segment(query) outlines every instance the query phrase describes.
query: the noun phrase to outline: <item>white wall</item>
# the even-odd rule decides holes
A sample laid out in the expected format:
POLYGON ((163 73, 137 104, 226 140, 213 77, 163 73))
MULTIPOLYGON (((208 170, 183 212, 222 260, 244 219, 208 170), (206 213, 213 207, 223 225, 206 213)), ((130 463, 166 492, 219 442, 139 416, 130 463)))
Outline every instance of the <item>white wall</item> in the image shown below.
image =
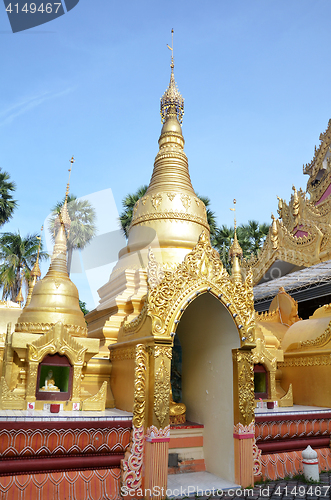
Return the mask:
POLYGON ((223 305, 211 294, 206 293, 200 296, 191 303, 185 312, 178 326, 177 331, 182 347, 182 384, 183 394, 182 401, 187 405, 187 420, 199 423, 204 425, 204 451, 206 470, 226 480, 234 481, 234 454, 233 431, 234 420, 233 411, 233 372, 232 349, 240 347, 239 335, 231 316, 223 305))

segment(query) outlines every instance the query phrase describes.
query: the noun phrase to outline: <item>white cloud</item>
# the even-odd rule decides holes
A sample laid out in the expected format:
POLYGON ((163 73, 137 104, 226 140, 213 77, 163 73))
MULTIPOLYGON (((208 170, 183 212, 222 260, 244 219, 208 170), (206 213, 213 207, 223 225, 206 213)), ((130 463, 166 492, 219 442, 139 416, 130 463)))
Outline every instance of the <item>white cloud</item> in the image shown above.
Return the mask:
POLYGON ((0 126, 10 123, 16 118, 21 115, 31 110, 40 105, 46 101, 60 97, 69 93, 73 90, 73 86, 58 92, 45 91, 36 95, 25 98, 20 100, 16 103, 12 104, 2 111, 0 113, 0 126))

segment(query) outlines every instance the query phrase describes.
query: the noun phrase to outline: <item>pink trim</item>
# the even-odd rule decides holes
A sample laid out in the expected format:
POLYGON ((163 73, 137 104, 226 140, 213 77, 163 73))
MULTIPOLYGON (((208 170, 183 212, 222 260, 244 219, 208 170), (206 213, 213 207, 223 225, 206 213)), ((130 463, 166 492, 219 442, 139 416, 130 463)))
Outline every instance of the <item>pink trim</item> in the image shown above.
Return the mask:
POLYGON ((255 434, 253 433, 242 434, 238 434, 234 433, 233 436, 236 439, 240 439, 238 440, 245 439, 251 439, 255 437, 255 434))
POLYGON ((317 465, 319 464, 318 460, 314 462, 310 461, 311 462, 307 462, 302 460, 303 465, 304 464, 310 465, 314 465, 318 464, 317 465))
POLYGON ((324 193, 321 197, 315 204, 315 206, 316 206, 325 200, 331 193, 331 184, 329 184, 329 185, 324 193))
POLYGON ((294 227, 293 231, 293 235, 298 238, 301 237, 306 237, 308 236, 308 232, 303 230, 304 226, 303 225, 299 225, 299 226, 294 227))
POLYGON ((155 437, 150 437, 146 436, 146 441, 148 442, 155 443, 170 442, 170 437, 165 437, 161 438, 155 437))

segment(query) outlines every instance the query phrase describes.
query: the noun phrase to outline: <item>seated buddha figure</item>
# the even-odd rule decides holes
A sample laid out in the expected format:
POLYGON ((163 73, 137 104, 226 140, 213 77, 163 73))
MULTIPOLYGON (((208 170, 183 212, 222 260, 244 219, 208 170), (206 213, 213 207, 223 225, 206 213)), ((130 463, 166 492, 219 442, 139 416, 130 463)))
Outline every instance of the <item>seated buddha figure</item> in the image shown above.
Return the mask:
POLYGON ((60 390, 55 384, 55 383, 52 370, 49 370, 48 374, 45 378, 45 382, 44 386, 40 389, 41 391, 54 392, 60 392, 60 390))
POLYGON ((180 403, 174 402, 173 398, 171 384, 170 387, 170 399, 169 408, 170 424, 178 424, 185 423, 186 419, 186 406, 184 403, 180 403))

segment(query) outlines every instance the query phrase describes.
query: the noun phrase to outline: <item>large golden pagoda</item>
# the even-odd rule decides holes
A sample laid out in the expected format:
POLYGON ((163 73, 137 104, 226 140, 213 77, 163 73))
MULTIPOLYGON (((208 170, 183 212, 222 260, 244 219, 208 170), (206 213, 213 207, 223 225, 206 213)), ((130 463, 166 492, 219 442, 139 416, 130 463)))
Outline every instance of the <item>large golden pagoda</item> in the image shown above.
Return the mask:
POLYGON ((139 314, 142 304, 141 300, 147 291, 148 248, 152 248, 156 261, 168 269, 174 269, 194 247, 203 231, 209 235, 209 228, 205 205, 196 195, 191 183, 187 157, 184 151, 184 139, 181 126, 184 112, 184 100, 177 87, 174 74, 174 60, 172 56, 170 82, 162 98, 160 107, 162 128, 159 140, 159 150, 155 158, 153 172, 147 192, 134 206, 132 223, 130 227, 127 246, 120 251, 118 262, 113 271, 108 282, 99 290, 100 302, 96 310, 88 315, 89 335, 100 339, 101 356, 108 357, 107 345, 116 341, 119 328, 129 313, 131 319, 139 314))
POLYGON ((253 484, 254 406, 253 359, 251 351, 254 346, 254 313, 251 274, 247 272, 246 279, 242 279, 240 265, 240 249, 233 247, 234 273, 229 276, 211 243, 205 205, 195 194, 190 178, 181 125, 184 111, 184 101, 176 85, 174 74, 174 62, 172 56, 170 82, 161 100, 161 115, 162 127, 151 180, 146 193, 135 205, 127 245, 119 254, 119 259, 107 283, 99 289, 100 301, 98 308, 86 316, 88 324, 88 337, 100 339, 99 359, 110 360, 112 368, 111 386, 116 408, 133 412, 132 446, 123 462, 122 485, 138 490, 144 476, 145 488, 166 487, 170 433, 170 422, 184 422, 186 409, 187 419, 204 425, 204 446, 199 452, 208 471, 244 485, 253 484), (175 334, 181 344, 183 359, 181 378, 183 384, 182 402, 170 400, 171 361, 175 334), (247 453, 247 464, 241 468, 239 457, 247 453))

